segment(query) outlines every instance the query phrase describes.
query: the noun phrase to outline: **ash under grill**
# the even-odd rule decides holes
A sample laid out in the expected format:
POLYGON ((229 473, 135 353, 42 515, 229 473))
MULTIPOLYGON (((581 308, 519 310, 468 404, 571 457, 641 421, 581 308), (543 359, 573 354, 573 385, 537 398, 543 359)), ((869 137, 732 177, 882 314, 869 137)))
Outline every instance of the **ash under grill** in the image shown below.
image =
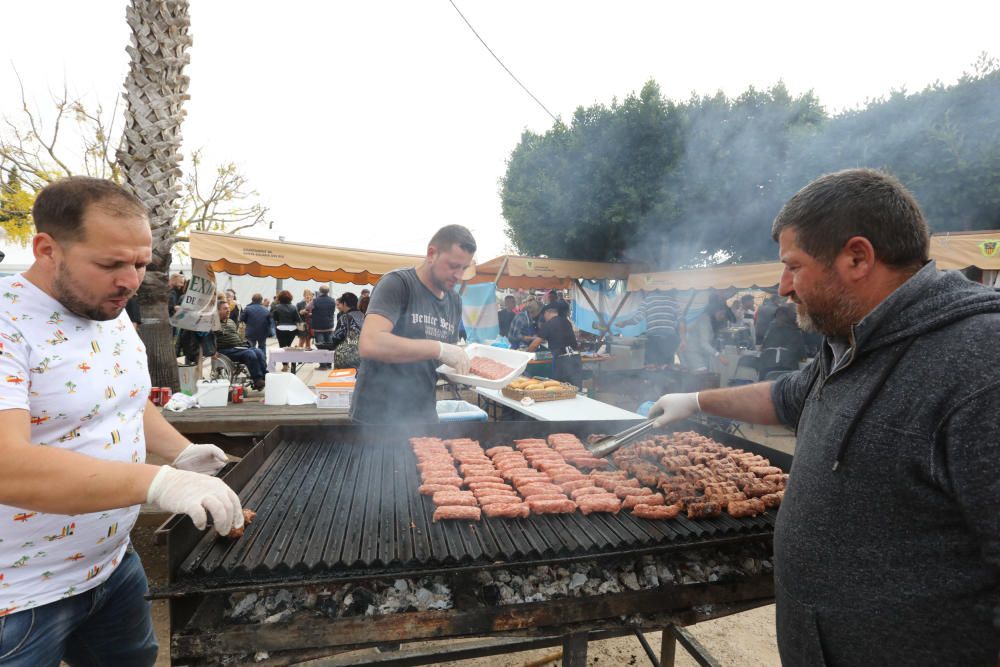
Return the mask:
MULTIPOLYGON (((632 550, 694 546, 718 539, 769 536, 773 530, 774 512, 753 518, 737 519, 727 516, 706 520, 643 521, 623 512, 617 515, 595 514, 542 515, 523 519, 488 519, 477 522, 431 522, 434 506, 429 498, 419 495, 416 462, 405 436, 381 437, 355 429, 279 429, 268 437, 270 453, 239 491, 243 505, 258 512, 256 520, 239 540, 218 539, 209 530, 183 560, 174 579, 211 588, 214 584, 261 583, 316 578, 332 579, 505 562, 543 561, 580 556, 603 556, 632 550)), ((531 433, 541 436, 561 426, 535 423, 523 425, 515 435, 498 428, 477 433, 464 432, 486 447, 531 433)), ((441 427, 414 427, 412 435, 441 435, 441 427)), ((572 430, 582 437, 595 430, 594 424, 575 424, 572 430)))

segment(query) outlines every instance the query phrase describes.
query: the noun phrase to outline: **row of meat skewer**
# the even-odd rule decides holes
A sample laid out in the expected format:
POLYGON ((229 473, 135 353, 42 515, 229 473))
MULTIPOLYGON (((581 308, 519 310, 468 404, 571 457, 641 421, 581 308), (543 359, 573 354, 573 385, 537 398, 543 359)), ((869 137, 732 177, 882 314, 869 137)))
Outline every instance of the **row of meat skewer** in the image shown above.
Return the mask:
POLYGON ((779 505, 787 476, 757 455, 727 447, 693 432, 659 437, 618 450, 614 458, 618 470, 609 470, 609 461, 594 457, 574 434, 554 434, 545 439, 523 439, 484 450, 478 442, 467 438, 449 439, 422 437, 410 439, 422 482, 419 493, 430 496, 435 506, 434 520, 479 520, 483 514, 496 518, 526 518, 534 514, 587 513, 629 511, 638 518, 654 520, 672 519, 685 511, 689 518, 708 518, 727 510, 733 517, 752 516, 779 505))

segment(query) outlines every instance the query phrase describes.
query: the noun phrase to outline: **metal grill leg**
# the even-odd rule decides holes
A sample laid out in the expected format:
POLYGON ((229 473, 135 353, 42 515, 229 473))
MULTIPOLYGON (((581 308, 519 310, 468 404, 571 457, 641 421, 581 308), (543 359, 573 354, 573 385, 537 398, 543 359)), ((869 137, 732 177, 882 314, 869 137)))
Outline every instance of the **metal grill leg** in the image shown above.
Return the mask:
POLYGON ((586 667, 587 661, 587 656, 588 634, 585 632, 567 635, 563 639, 563 650, 562 667, 586 667))
POLYGON ((662 630, 661 637, 661 643, 660 662, 662 667, 674 667, 676 655, 676 640, 671 630, 671 627, 667 627, 662 630))

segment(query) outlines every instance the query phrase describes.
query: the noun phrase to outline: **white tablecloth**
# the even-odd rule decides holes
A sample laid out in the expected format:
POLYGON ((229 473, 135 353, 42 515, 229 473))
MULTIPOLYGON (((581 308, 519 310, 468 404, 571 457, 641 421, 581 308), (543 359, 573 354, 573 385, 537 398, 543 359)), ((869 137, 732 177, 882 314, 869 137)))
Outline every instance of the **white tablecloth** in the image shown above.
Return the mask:
POLYGON ((519 402, 503 395, 500 390, 476 388, 476 393, 485 398, 513 409, 534 419, 542 421, 605 420, 643 420, 644 416, 583 396, 578 396, 574 399, 540 402, 526 407, 519 402))
POLYGON ((268 351, 268 358, 267 371, 273 373, 278 363, 310 363, 333 364, 335 351, 331 350, 309 350, 290 348, 281 348, 268 351))

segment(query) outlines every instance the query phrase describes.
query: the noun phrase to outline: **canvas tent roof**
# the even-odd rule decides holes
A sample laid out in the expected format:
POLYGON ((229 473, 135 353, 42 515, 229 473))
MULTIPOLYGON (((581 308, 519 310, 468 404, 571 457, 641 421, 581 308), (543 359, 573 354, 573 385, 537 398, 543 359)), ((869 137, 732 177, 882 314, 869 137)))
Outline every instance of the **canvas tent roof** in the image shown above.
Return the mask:
POLYGON ((214 272, 223 272, 233 275, 245 275, 348 284, 374 284, 385 273, 394 269, 419 266, 423 261, 425 256, 361 250, 205 232, 191 232, 190 237, 190 253, 192 260, 204 260, 214 272))
POLYGON ((940 269, 963 269, 972 266, 985 270, 1000 270, 1000 231, 996 230, 936 234, 931 237, 930 257, 935 259, 940 269))
MULTIPOLYGON (((633 274, 629 276, 628 291, 747 288, 773 286, 779 282, 783 267, 780 262, 722 265, 707 268, 633 274)), ((987 270, 1000 270, 1000 231, 979 231, 975 232, 938 234, 931 237, 930 256, 942 270, 960 270, 972 266, 987 270)))
POLYGON ((626 280, 631 273, 639 268, 635 265, 508 255, 503 255, 476 266, 476 276, 470 283, 497 282, 500 288, 527 288, 566 289, 577 279, 601 280, 606 279, 626 280))
POLYGON ((693 290, 763 287, 771 286, 778 283, 783 269, 783 264, 779 262, 723 265, 705 268, 634 274, 629 277, 628 292, 648 290, 693 290))

